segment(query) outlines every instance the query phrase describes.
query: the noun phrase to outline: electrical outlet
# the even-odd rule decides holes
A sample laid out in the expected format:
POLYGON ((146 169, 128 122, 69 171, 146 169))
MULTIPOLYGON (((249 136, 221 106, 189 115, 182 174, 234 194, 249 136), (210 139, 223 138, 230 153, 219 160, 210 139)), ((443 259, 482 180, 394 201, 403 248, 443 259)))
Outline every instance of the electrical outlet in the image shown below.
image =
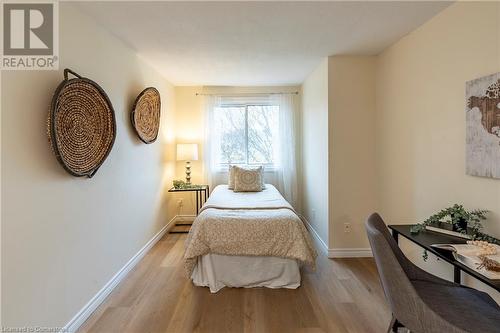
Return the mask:
POLYGON ((183 199, 178 199, 177 201, 177 205, 178 207, 182 207, 183 205, 183 199))
POLYGON ((351 224, 349 223, 344 223, 344 233, 350 233, 351 231, 351 224))
POLYGON ((316 211, 317 210, 313 209, 311 211, 311 217, 312 221, 310 222, 314 222, 316 219, 316 211))

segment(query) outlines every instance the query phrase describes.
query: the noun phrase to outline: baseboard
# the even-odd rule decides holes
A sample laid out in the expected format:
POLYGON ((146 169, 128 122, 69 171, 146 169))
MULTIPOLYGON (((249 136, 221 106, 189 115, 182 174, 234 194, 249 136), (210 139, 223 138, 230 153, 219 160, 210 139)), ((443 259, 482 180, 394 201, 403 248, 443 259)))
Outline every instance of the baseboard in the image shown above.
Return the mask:
POLYGON ((176 215, 174 219, 175 219, 175 222, 193 222, 196 217, 196 215, 176 215))
POLYGON ((309 231, 313 236, 313 238, 317 246, 317 248, 329 258, 349 258, 368 257, 372 257, 372 253, 370 248, 345 248, 329 249, 327 245, 319 235, 315 229, 304 216, 300 216, 309 231))
POLYGON ((64 326, 60 332, 76 332, 79 328, 97 308, 134 267, 146 254, 163 236, 174 224, 178 216, 175 216, 152 238, 123 266, 89 302, 64 326))
POLYGON ((305 217, 301 215, 300 217, 309 231, 313 236, 313 238, 316 244, 320 251, 326 255, 328 255, 328 248, 327 244, 323 241, 317 232, 314 228, 305 217))
POLYGON ((328 257, 331 258, 347 258, 368 257, 373 257, 372 252, 370 248, 336 248, 332 249, 328 249, 328 257))

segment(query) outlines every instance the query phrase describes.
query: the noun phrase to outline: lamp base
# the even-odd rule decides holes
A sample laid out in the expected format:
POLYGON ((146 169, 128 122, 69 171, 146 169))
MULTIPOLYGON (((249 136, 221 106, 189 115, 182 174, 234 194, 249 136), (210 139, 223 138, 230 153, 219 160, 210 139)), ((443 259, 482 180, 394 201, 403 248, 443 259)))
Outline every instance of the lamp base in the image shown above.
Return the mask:
POLYGON ((186 161, 186 172, 185 170, 186 176, 186 185, 191 185, 191 163, 190 161, 186 161))

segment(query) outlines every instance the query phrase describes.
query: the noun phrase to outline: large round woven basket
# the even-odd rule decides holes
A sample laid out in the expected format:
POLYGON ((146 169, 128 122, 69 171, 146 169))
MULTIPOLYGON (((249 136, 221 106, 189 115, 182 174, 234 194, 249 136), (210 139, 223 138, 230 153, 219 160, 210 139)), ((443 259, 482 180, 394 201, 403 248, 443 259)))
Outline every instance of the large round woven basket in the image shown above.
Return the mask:
POLYGON ((131 122, 140 140, 147 144, 154 142, 157 138, 160 124, 160 116, 161 104, 160 95, 157 89, 153 87, 148 87, 142 91, 136 99, 131 112, 131 122))
POLYGON ((47 122, 47 130, 50 143, 57 159, 67 172, 75 176, 86 176, 91 178, 97 171, 111 151, 116 135, 116 122, 113 107, 107 95, 99 85, 90 79, 84 78, 69 69, 64 69, 64 79, 57 88, 52 99, 47 122), (69 72, 77 78, 68 79, 69 72))

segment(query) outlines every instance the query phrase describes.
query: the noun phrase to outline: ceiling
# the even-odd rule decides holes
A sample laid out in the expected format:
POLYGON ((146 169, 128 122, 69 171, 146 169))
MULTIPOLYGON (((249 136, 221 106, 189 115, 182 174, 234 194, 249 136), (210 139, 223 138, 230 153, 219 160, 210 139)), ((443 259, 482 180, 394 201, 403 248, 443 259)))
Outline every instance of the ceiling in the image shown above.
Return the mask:
POLYGON ((133 48, 140 56, 159 71, 174 85, 286 85, 300 84, 324 57, 331 55, 376 55, 393 43, 425 22, 448 6, 451 2, 403 2, 254 2, 112 2, 82 2, 77 5, 94 18, 97 22, 133 48))

